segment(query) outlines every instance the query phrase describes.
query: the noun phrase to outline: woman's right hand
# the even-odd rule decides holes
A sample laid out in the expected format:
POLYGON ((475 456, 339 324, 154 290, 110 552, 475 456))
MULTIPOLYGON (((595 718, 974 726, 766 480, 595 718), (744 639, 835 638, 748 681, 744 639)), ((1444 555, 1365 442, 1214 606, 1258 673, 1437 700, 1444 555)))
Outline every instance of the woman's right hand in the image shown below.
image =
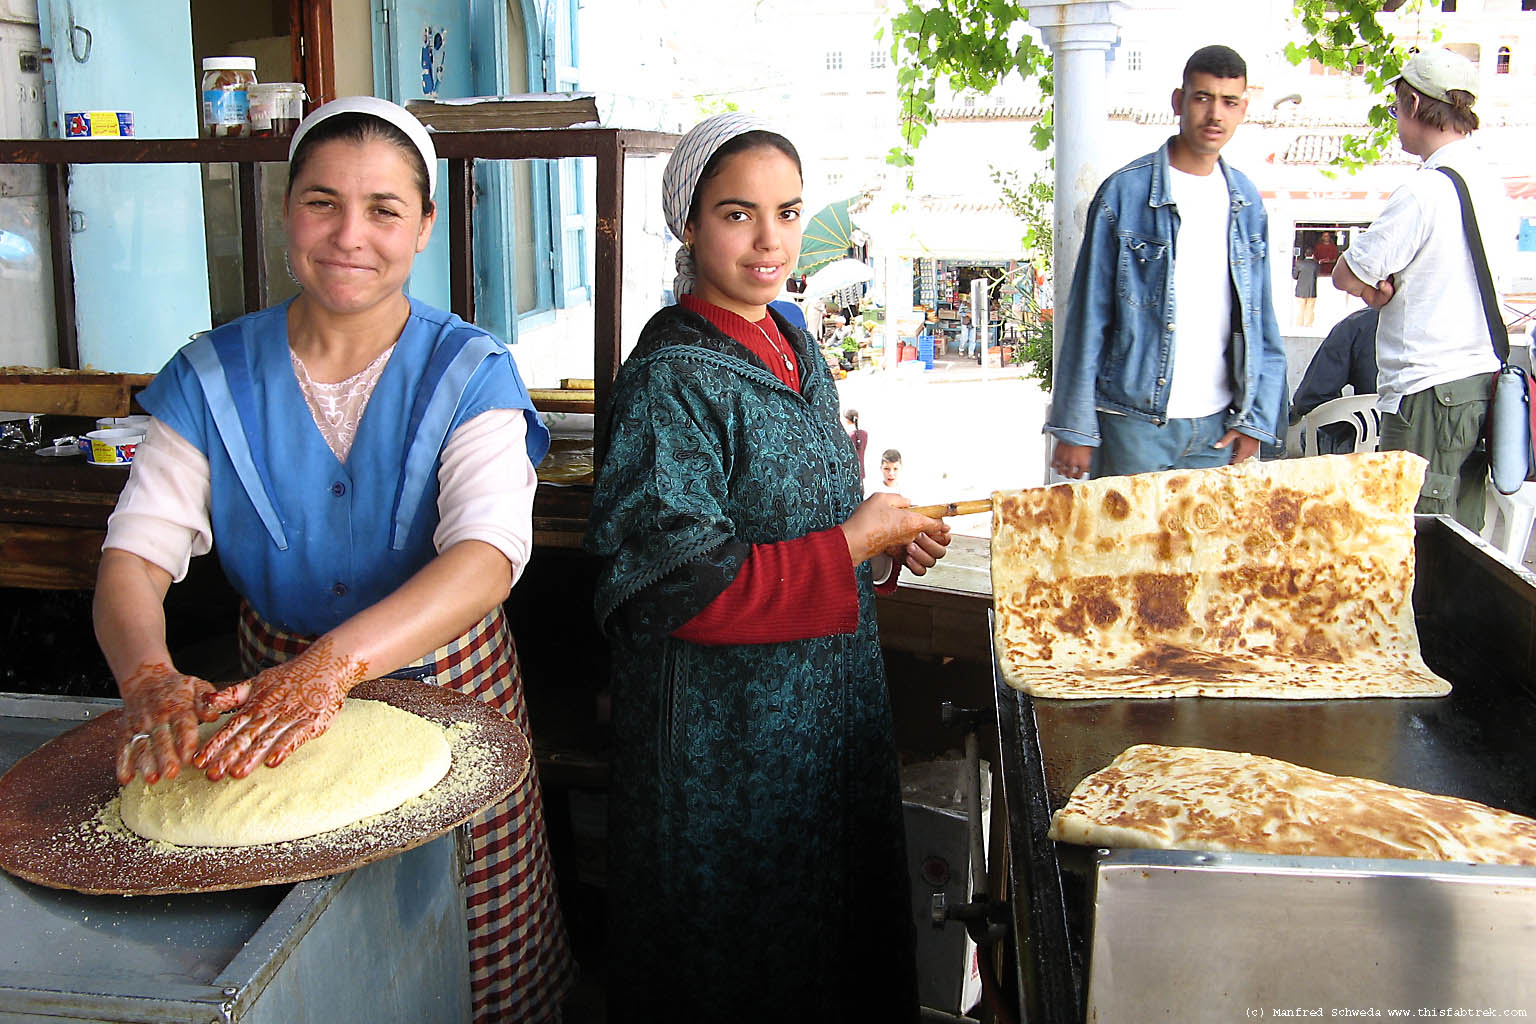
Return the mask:
POLYGON ((941 519, 931 518, 909 510, 910 501, 899 494, 881 493, 869 496, 840 527, 848 544, 853 565, 857 566, 875 555, 894 549, 903 548, 924 533, 947 533, 947 528, 941 519))
POLYGON ((205 709, 203 698, 214 692, 214 687, 203 679, 181 673, 167 662, 142 664, 118 685, 124 701, 116 775, 119 782, 125 785, 141 773, 146 783, 175 778, 183 764, 190 761, 198 745, 198 724, 218 718, 218 712, 205 709))

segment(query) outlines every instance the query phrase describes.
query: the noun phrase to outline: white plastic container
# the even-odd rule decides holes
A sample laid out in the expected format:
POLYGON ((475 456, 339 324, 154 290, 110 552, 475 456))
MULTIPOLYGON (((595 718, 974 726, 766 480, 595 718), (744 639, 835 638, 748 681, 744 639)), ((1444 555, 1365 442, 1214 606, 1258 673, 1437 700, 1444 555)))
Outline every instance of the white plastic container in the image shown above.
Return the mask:
POLYGON ((135 429, 142 433, 146 432, 151 418, 149 415, 138 414, 120 417, 104 417, 96 419, 96 429, 105 430, 119 428, 130 428, 135 429))
POLYGON ((303 102, 306 97, 305 85, 295 82, 258 83, 249 89, 251 133, 255 136, 291 136, 303 117, 303 102))
POLYGON ((86 437, 91 446, 87 452, 88 464, 95 466, 127 466, 131 464, 136 447, 144 440, 145 431, 135 428, 114 428, 89 432, 86 437))

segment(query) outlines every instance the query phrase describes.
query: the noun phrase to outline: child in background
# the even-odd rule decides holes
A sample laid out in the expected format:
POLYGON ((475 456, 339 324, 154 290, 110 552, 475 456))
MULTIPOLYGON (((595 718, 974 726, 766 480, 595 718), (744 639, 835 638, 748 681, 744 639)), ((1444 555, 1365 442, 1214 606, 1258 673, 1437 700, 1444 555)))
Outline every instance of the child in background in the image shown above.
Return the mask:
POLYGON ((858 473, 861 484, 865 477, 865 456, 868 440, 868 432, 859 428, 859 415, 857 410, 851 408, 842 412, 842 421, 844 429, 853 443, 858 463, 858 473))
POLYGON ((873 493, 899 493, 899 477, 902 466, 902 456, 899 450, 891 448, 883 452, 881 458, 881 484, 875 488, 873 493))

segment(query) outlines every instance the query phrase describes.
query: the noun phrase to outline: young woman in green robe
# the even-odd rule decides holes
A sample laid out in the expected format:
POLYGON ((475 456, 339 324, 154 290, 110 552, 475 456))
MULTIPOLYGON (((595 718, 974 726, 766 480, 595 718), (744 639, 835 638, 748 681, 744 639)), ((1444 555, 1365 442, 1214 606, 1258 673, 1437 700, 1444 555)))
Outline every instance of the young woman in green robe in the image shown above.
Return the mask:
POLYGON ((605 561, 596 596, 597 616, 612 642, 615 750, 609 806, 610 1007, 620 1020, 915 1021, 917 1003, 896 752, 874 609, 875 586, 892 586, 902 566, 919 575, 943 555, 950 536, 944 523, 913 512, 900 494, 862 497, 854 449, 840 422, 835 384, 812 340, 766 308, 795 269, 800 245, 801 173, 793 146, 748 115, 710 117, 685 136, 669 162, 662 186, 669 225, 681 241, 676 304, 655 314, 619 374, 586 546, 605 561))

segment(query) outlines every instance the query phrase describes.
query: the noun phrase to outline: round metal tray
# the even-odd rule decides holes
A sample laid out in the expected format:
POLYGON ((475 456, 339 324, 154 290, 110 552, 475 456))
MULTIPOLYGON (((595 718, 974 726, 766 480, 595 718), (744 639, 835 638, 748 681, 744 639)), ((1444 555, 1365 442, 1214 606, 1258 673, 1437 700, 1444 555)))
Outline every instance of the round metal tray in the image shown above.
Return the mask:
POLYGON ((530 744, 517 726, 494 709, 456 691, 407 680, 381 679, 362 684, 351 693, 352 697, 380 700, 450 729, 451 763, 448 773, 433 789, 391 811, 344 828, 289 842, 233 848, 192 848, 146 840, 127 830, 117 813, 118 784, 113 773, 121 710, 114 710, 62 734, 21 759, 0 780, 0 868, 20 878, 49 887, 95 894, 144 895, 217 891, 296 882, 341 872, 409 850, 442 835, 504 799, 527 775, 531 758, 530 744))

